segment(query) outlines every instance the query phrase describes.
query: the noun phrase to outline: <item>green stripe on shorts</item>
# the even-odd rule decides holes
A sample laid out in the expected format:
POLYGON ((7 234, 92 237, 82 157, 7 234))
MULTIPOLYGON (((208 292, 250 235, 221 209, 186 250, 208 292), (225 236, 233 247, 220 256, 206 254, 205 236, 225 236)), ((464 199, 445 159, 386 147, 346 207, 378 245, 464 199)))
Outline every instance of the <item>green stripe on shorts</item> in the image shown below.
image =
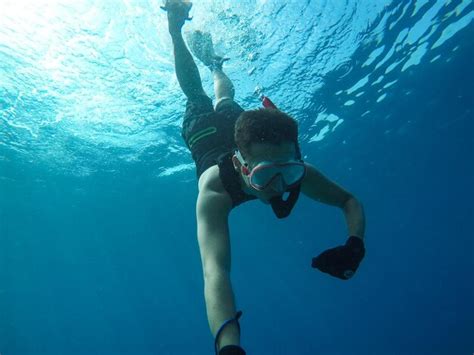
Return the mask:
POLYGON ((195 134, 191 136, 188 142, 190 148, 191 148, 200 140, 208 136, 216 133, 217 132, 217 128, 215 126, 211 126, 195 133, 195 134))

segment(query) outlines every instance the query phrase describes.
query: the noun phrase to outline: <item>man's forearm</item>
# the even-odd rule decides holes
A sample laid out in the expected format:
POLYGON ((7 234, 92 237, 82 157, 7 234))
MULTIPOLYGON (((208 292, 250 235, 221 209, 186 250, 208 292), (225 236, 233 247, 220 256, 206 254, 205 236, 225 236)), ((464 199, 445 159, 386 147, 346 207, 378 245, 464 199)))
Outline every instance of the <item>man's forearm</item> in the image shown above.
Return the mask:
POLYGON ((345 204, 343 209, 348 229, 349 236, 354 236, 364 239, 365 229, 365 217, 363 207, 362 205, 356 198, 352 197, 345 204))

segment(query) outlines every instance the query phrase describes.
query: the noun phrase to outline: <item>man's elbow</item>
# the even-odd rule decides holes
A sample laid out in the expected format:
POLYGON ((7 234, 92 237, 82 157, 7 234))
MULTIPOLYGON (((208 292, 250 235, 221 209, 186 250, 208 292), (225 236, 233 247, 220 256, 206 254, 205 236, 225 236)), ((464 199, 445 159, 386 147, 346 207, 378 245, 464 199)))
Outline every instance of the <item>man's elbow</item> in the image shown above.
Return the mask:
POLYGON ((353 210, 354 209, 358 209, 363 210, 363 206, 362 204, 354 195, 350 194, 346 197, 346 198, 344 203, 342 207, 345 211, 353 210))

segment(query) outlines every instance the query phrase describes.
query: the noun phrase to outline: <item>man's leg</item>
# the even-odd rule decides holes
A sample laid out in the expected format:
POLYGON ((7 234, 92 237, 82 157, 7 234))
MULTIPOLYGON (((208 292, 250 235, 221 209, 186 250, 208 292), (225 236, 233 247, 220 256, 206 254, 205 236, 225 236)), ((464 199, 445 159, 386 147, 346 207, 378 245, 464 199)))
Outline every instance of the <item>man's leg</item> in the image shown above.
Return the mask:
POLYGON ((226 98, 234 99, 235 94, 235 90, 233 85, 231 81, 227 76, 222 70, 221 68, 216 68, 213 70, 214 88, 216 99, 216 107, 221 99, 226 98))
POLYGON ((182 27, 184 24, 184 20, 180 14, 175 14, 172 10, 168 10, 168 19, 169 31, 172 39, 174 51, 175 67, 177 78, 181 88, 189 100, 204 95, 206 95, 203 89, 200 74, 195 62, 184 41, 181 31, 182 27))
POLYGON ((229 59, 221 56, 220 56, 215 53, 211 34, 206 32, 198 31, 191 32, 188 37, 188 42, 191 50, 195 57, 199 59, 204 65, 210 69, 213 74, 214 84, 214 89, 217 105, 221 99, 226 98, 234 99, 234 87, 232 83, 222 70, 223 63, 229 59))

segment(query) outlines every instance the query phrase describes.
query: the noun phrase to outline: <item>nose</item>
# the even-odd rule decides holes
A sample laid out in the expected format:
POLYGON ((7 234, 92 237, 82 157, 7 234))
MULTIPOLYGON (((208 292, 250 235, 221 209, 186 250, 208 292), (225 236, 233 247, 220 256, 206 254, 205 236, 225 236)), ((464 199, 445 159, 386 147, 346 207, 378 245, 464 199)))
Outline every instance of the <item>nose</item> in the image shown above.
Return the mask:
POLYGON ((269 184, 269 189, 274 192, 281 193, 285 192, 287 187, 281 175, 279 173, 272 181, 270 185, 269 184))

